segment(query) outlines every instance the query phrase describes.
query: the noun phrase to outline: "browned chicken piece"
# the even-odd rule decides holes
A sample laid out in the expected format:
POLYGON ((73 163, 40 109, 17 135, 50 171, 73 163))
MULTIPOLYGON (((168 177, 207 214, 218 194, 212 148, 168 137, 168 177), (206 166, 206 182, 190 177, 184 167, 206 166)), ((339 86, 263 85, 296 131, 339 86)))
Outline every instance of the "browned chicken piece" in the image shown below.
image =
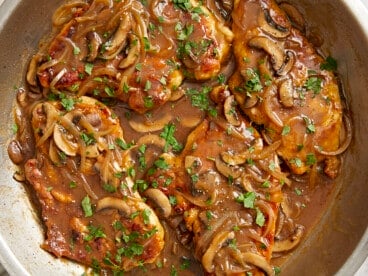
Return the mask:
POLYGON ((233 37, 231 30, 221 21, 216 19, 212 13, 204 6, 199 3, 199 1, 191 0, 188 8, 177 4, 173 9, 181 9, 180 20, 176 23, 175 28, 177 35, 178 44, 177 54, 179 58, 185 66, 183 70, 185 76, 201 81, 216 77, 220 71, 222 65, 228 57, 233 37))
POLYGON ((33 108, 32 121, 36 144, 36 157, 25 162, 25 177, 33 188, 41 208, 41 216, 46 228, 46 239, 42 247, 56 256, 68 258, 91 267, 97 273, 106 268, 116 271, 127 271, 135 267, 154 262, 164 246, 164 231, 155 213, 141 198, 133 187, 133 181, 128 171, 131 161, 128 150, 124 150, 125 144, 119 122, 106 106, 94 99, 85 96, 78 98, 66 98, 62 101, 42 102, 33 108))
MULTIPOLYGON (((175 176, 169 187, 169 190, 165 191, 163 186, 158 187, 176 199, 175 206, 177 213, 182 213, 187 230, 193 234, 193 240, 195 256, 202 263, 204 270, 208 273, 220 274, 243 273, 249 272, 253 275, 274 275, 274 270, 270 263, 271 256, 273 251, 276 223, 280 204, 283 200, 282 185, 291 184, 285 175, 281 171, 278 158, 274 151, 280 146, 280 140, 269 146, 265 146, 257 130, 241 116, 236 107, 234 96, 230 96, 222 89, 214 98, 221 100, 218 117, 205 119, 188 137, 186 145, 179 157, 175 158, 170 162, 171 170, 175 172, 175 176)), ((282 250, 290 250, 282 246, 282 250)))
MULTIPOLYGON (((229 86, 241 108, 252 121, 265 127, 265 136, 271 141, 281 141, 281 145, 276 152, 285 160, 293 173, 302 174, 307 171, 312 165, 325 159, 325 153, 336 151, 339 147, 340 132, 342 123, 342 108, 337 81, 333 73, 321 65, 325 63, 324 59, 319 55, 314 47, 297 28, 293 26, 285 12, 272 0, 264 0, 250 1, 235 1, 233 14, 234 52, 237 62, 237 67, 236 71, 229 81, 229 86)), ((293 21, 293 25, 301 27, 293 21)))
POLYGON ((178 70, 175 54, 176 49, 171 38, 166 36, 162 28, 158 28, 157 21, 151 20, 146 7, 138 0, 131 1, 90 1, 90 3, 79 1, 65 4, 56 11, 53 20, 55 35, 41 49, 34 57, 30 64, 27 80, 33 88, 41 90, 45 93, 71 92, 79 96, 86 95, 91 95, 95 97, 114 98, 127 102, 132 109, 140 113, 156 108, 163 104, 170 99, 172 90, 177 89, 183 80, 182 73, 178 70))

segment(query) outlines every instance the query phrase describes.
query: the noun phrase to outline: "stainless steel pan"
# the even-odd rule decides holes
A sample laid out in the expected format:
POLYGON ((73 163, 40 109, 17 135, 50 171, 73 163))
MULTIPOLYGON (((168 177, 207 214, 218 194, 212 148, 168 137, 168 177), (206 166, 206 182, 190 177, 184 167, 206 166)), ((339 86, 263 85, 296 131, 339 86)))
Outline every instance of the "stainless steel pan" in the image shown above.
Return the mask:
MULTIPOLYGON (((282 269, 283 275, 352 275, 360 266, 368 255, 368 81, 368 13, 360 2, 348 0, 293 0, 301 9, 312 26, 317 27, 324 37, 323 51, 330 54, 339 61, 339 69, 346 91, 354 122, 354 140, 345 157, 341 175, 336 182, 337 188, 329 208, 306 241, 290 257, 282 269)), ((12 179, 14 167, 7 156, 6 147, 11 136, 12 112, 15 94, 14 86, 23 86, 23 76, 30 57, 34 52, 41 37, 50 30, 50 18, 54 9, 60 4, 61 0, 0 0, 0 139, 1 148, 0 155, 0 261, 12 275, 81 275, 85 269, 68 261, 55 259, 40 248, 43 238, 43 232, 23 186, 12 179)))

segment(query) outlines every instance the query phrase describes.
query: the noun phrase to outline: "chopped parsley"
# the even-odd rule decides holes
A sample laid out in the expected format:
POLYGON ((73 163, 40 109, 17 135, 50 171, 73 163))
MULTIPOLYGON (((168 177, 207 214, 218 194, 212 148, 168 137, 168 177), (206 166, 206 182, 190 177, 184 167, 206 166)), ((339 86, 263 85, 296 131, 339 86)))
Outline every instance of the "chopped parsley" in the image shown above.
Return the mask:
POLYGON ((174 124, 170 123, 166 125, 165 126, 162 133, 161 131, 160 137, 164 139, 166 142, 164 147, 164 151, 167 152, 170 146, 172 147, 173 151, 177 152, 181 151, 181 150, 183 147, 176 139, 174 136, 175 130, 176 132, 176 127, 174 124))
POLYGON ((150 42, 148 38, 147 37, 143 37, 143 42, 145 51, 146 51, 150 50, 150 42))
POLYGON ((315 130, 315 126, 312 120, 306 116, 303 116, 304 122, 305 120, 306 128, 306 133, 310 134, 314 133, 316 129, 315 130))
POLYGON ((94 137, 93 133, 85 133, 83 132, 80 136, 81 138, 87 146, 92 145, 96 143, 96 139, 94 137))
POLYGON ((110 193, 112 193, 116 192, 117 189, 113 185, 106 183, 103 185, 103 189, 106 191, 110 193))
POLYGON ((90 241, 97 238, 105 238, 106 236, 106 235, 101 227, 96 227, 92 225, 87 226, 88 231, 89 229, 88 236, 87 234, 84 238, 85 241, 90 241))
POLYGON ((82 208, 84 212, 85 217, 91 217, 93 214, 92 207, 90 199, 88 195, 86 195, 83 199, 81 203, 82 208))
POLYGON ((226 78, 224 74, 222 73, 221 73, 217 76, 217 80, 219 84, 224 84, 226 80, 226 78))
POLYGON ((172 1, 174 4, 175 8, 180 9, 184 11, 191 11, 189 10, 193 7, 192 6, 190 2, 190 0, 172 0, 172 1))
POLYGON ((76 188, 77 187, 77 183, 75 181, 71 181, 69 184, 69 187, 72 188, 76 188))
POLYGON ((237 243, 236 239, 233 239, 229 240, 228 244, 229 248, 233 249, 234 250, 238 249, 237 248, 237 243))
POLYGON ((144 91, 146 92, 150 90, 152 86, 151 82, 148 80, 147 80, 145 84, 144 91))
POLYGON ((315 156, 313 153, 308 153, 306 156, 306 165, 314 165, 317 161, 316 157, 315 156))
POLYGON ((290 126, 285 125, 282 130, 282 131, 281 135, 284 136, 290 133, 291 128, 290 127, 290 126))
POLYGON ((296 195, 301 196, 302 195, 302 191, 298 188, 295 188, 295 193, 296 195))
POLYGON ((142 63, 137 63, 135 67, 135 68, 137 71, 141 71, 142 69, 142 63))
POLYGON ((93 74, 92 73, 93 67, 94 65, 90 63, 86 63, 84 67, 84 71, 89 75, 93 74))
POLYGON ((270 188, 271 184, 270 181, 267 180, 263 182, 261 186, 263 188, 270 188))
POLYGON ((328 56, 325 61, 326 62, 324 62, 320 65, 320 69, 322 70, 333 71, 337 71, 337 61, 333 58, 330 56, 328 56))
POLYGON ((17 124, 15 122, 13 125, 12 123, 11 129, 14 135, 15 134, 17 133, 19 128, 17 124))
POLYGON ((76 47, 73 47, 73 53, 74 55, 78 55, 81 51, 79 47, 78 46, 74 46, 76 47))
POLYGON ((171 196, 170 194, 169 198, 169 201, 172 206, 178 205, 177 204, 177 198, 175 196, 171 196))
POLYGON ((106 86, 105 88, 104 86, 104 91, 109 97, 113 97, 115 96, 115 92, 113 88, 106 86))
POLYGON ((61 99, 61 104, 66 111, 70 111, 74 109, 75 101, 73 98, 66 97, 61 99))
POLYGON ((147 96, 149 97, 144 97, 144 106, 147 108, 151 108, 155 105, 154 104, 153 100, 151 96, 147 96))
POLYGON ((265 218, 263 213, 258 209, 260 208, 256 208, 256 224, 261 227, 263 227, 265 222, 265 218))
POLYGON ((275 266, 274 268, 273 266, 273 269, 275 273, 275 275, 279 275, 281 272, 281 271, 280 267, 275 266))
POLYGON ((121 256, 122 255, 126 257, 131 258, 135 256, 139 256, 143 254, 144 248, 143 246, 137 243, 132 243, 125 247, 119 248, 117 253, 121 256))
POLYGON ((180 270, 185 270, 189 268, 191 263, 190 261, 191 260, 185 257, 182 257, 181 260, 180 270))
POLYGON ((169 166, 166 162, 164 158, 161 157, 155 161, 154 164, 157 168, 165 170, 169 168, 169 166))
POLYGON ((316 76, 313 76, 308 78, 304 86, 307 90, 310 90, 314 92, 314 96, 315 95, 319 94, 322 88, 322 80, 321 78, 316 76))
POLYGON ((246 79, 245 88, 247 92, 258 92, 262 90, 263 88, 261 83, 260 76, 258 71, 250 68, 249 67, 246 71, 246 79))
POLYGON ((142 216, 144 224, 147 224, 145 225, 149 224, 150 220, 151 211, 148 209, 144 209, 142 212, 142 216))
POLYGON ((249 208, 253 209, 254 208, 254 204, 256 197, 256 196, 255 192, 249 192, 242 194, 237 197, 236 196, 236 201, 243 204, 245 208, 249 208))
POLYGON ((175 31, 177 32, 177 39, 181 41, 187 40, 192 33, 193 33, 194 29, 194 25, 192 24, 185 25, 184 27, 182 26, 180 22, 178 22, 175 27, 175 31))
POLYGON ((122 150, 126 150, 132 147, 133 145, 133 143, 128 143, 128 144, 123 140, 120 138, 116 138, 115 142, 122 150))
POLYGON ((201 90, 196 90, 198 89, 191 88, 186 91, 186 96, 187 94, 190 98, 192 105, 193 106, 198 108, 203 111, 207 111, 211 109, 210 104, 209 96, 208 95, 212 88, 204 86, 201 90))
POLYGON ((302 162, 299 158, 292 158, 289 162, 299 168, 302 167, 303 163, 302 162))

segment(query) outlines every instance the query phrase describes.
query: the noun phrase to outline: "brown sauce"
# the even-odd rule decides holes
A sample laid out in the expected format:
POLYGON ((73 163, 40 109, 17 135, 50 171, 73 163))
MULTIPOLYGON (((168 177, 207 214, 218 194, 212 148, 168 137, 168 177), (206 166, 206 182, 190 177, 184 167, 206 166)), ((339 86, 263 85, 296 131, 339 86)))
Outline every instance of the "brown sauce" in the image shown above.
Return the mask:
MULTIPOLYGON (((258 207, 247 210, 236 200, 246 192, 239 181, 218 172, 215 164, 216 158, 225 152, 238 154, 250 148, 257 139, 262 141, 261 134, 267 127, 267 123, 257 124, 251 122, 253 117, 236 106, 235 111, 241 124, 233 128, 242 138, 232 136, 221 122, 226 122, 223 105, 230 92, 221 83, 227 83, 239 66, 238 56, 224 54, 223 60, 217 60, 204 54, 200 57, 201 70, 193 69, 193 61, 186 56, 178 60, 176 56, 178 45, 170 40, 177 35, 173 24, 165 24, 159 29, 161 19, 153 13, 159 11, 168 21, 178 17, 188 25, 192 20, 186 13, 165 4, 165 1, 148 1, 148 6, 158 4, 141 15, 151 17, 151 48, 162 49, 158 57, 148 52, 144 59, 133 64, 146 63, 149 68, 140 75, 140 69, 130 74, 126 83, 134 91, 128 95, 121 92, 116 79, 105 72, 109 89, 105 90, 100 82, 85 94, 96 96, 107 105, 113 115, 106 116, 109 121, 118 120, 125 143, 135 145, 146 135, 160 136, 167 125, 175 126, 174 136, 181 148, 177 150, 170 150, 180 162, 180 166, 172 165, 168 171, 157 169, 152 177, 149 172, 165 151, 162 146, 152 143, 143 143, 144 149, 137 147, 128 150, 135 173, 135 180, 146 181, 151 188, 156 171, 163 174, 166 180, 173 174, 173 184, 166 186, 157 178, 159 188, 171 199, 176 196, 170 216, 165 218, 159 217, 165 233, 163 250, 151 261, 157 247, 155 243, 142 255, 147 255, 140 265, 133 265, 125 275, 196 275, 230 273, 268 273, 267 267, 258 267, 253 263, 241 265, 230 257, 233 253, 228 247, 239 245, 249 246, 237 256, 246 256, 247 249, 253 255, 258 255, 279 267, 293 249, 273 254, 272 250, 275 240, 286 240, 295 234, 296 229, 303 229, 302 242, 318 221, 329 203, 335 182, 324 174, 324 161, 322 157, 303 175, 294 174, 286 162, 273 151, 262 160, 255 160, 253 165, 240 163, 240 170, 248 176, 254 174, 270 183, 261 188, 250 184, 262 201, 258 207), (216 185, 213 192, 195 187, 193 177, 183 165, 187 156, 195 156, 201 163, 197 175, 206 177, 215 175, 216 185), (160 75, 165 75, 165 83, 175 78, 169 74, 176 71, 152 59, 171 59, 184 64, 184 80, 178 91, 174 80, 169 90, 173 98, 163 96, 165 86, 160 75), (204 240, 228 232, 228 236, 213 258, 213 266, 206 267, 203 257, 212 243, 204 240), (215 204, 197 208, 191 199, 206 201, 214 199, 206 196, 212 192, 217 195, 215 204), (204 109, 196 104, 193 93, 203 95, 208 106, 204 109), (220 97, 210 90, 207 95, 202 94, 206 87, 220 87, 220 97), (208 123, 201 133, 197 133, 193 142, 187 138, 201 126, 208 123), (275 168, 267 170, 275 160, 281 161, 275 168), (280 184, 284 175, 291 181, 287 184, 280 184), (208 70, 215 70, 213 76, 203 80, 208 74, 208 70), (145 132, 137 131, 142 126, 153 129, 145 132), (185 91, 184 95, 174 99, 175 94, 185 91), (216 70, 216 62, 221 62, 221 69, 216 70), (190 212, 197 212, 192 222, 190 212), (148 83, 153 92, 146 92, 148 83), (109 88, 117 93, 111 97, 109 88), (215 110, 218 116, 210 115, 215 110), (275 216, 275 221, 266 226, 275 216), (251 237, 260 237, 254 242, 251 237), (147 265, 144 260, 151 260, 147 265), (217 226, 218 221, 224 222, 217 226)), ((78 83, 78 88, 88 89, 93 81, 88 77, 77 83, 78 75, 86 71, 84 59, 76 60, 70 57, 69 67, 64 71, 62 63, 38 73, 39 79, 18 93, 18 106, 16 122, 19 127, 18 136, 9 146, 9 154, 12 160, 24 170, 30 159, 35 158, 39 162, 33 165, 40 170, 41 177, 29 172, 27 179, 36 191, 36 202, 42 210, 40 215, 53 239, 42 246, 58 257, 64 256, 89 265, 93 264, 93 258, 112 250, 114 241, 97 240, 89 257, 81 237, 74 237, 70 230, 73 219, 78 216, 81 222, 86 222, 81 204, 86 195, 85 187, 79 186, 71 192, 70 183, 88 183, 98 199, 112 196, 102 185, 99 173, 95 168, 85 173, 78 172, 81 159, 78 155, 70 155, 60 167, 48 158, 49 151, 36 143, 42 138, 42 133, 37 137, 36 125, 43 129, 48 120, 44 118, 35 123, 34 109, 37 104, 46 102, 48 96, 42 94, 58 94, 53 91, 66 90, 68 95, 73 84, 78 83), (58 203, 58 192, 71 198, 67 205, 58 203), (56 84, 52 81, 57 71, 70 73, 62 76, 56 84), (56 183, 54 187, 38 189, 44 183, 56 183), (66 237, 73 240, 72 247, 68 241, 57 240, 66 237), (32 138, 35 132, 37 142, 32 138)), ((247 27, 246 31, 257 27, 258 14, 265 8, 258 3, 272 6, 274 1, 247 1, 248 17, 238 15, 242 9, 234 11, 234 25, 247 27)), ((107 227, 116 219, 121 220, 119 212, 106 208, 93 218, 94 225, 103 225, 106 236, 116 236, 115 229, 107 227)), ((97 29, 105 25, 118 24, 105 15, 110 9, 103 9, 103 1, 92 1, 79 5, 74 11, 74 18, 84 14, 92 2, 103 10, 98 17, 97 29)), ((89 60, 87 64, 93 64, 93 70, 104 68, 118 68, 117 64, 129 55, 124 53, 111 60, 89 60)), ((69 29, 65 27, 66 37, 76 39, 75 43, 82 41, 83 37, 74 38, 72 32, 90 28, 91 23, 87 21, 69 29)), ((51 49, 51 59, 58 59, 65 45, 55 35, 51 49)), ((257 67, 266 54, 252 48, 248 66, 257 67)), ((192 36, 195 41, 208 34, 202 17, 192 36)), ((130 218, 123 226, 131 230, 137 222, 130 218)), ((302 55, 302 63, 312 67, 316 65, 314 60, 305 60, 302 55)), ((54 104, 61 117, 67 112, 58 104, 54 104)), ((81 55, 88 59, 88 49, 78 48, 81 55)), ((293 77, 298 78, 304 68, 293 70, 293 77)), ((218 1, 209 1, 209 7, 219 7, 218 1)), ((157 206, 148 199, 146 203, 155 211, 157 206)), ((219 42, 226 41, 222 34, 216 34, 219 42)), ((153 230, 145 224, 139 231, 153 230)), ((285 118, 293 112, 280 112, 285 118)), ((97 271, 102 274, 112 272, 103 269, 97 271)), ((266 141, 261 147, 261 151, 266 150, 266 141)), ((224 7, 221 14, 230 14, 224 7)), ((226 26, 231 26, 231 21, 224 21, 226 26)), ((302 108, 303 113, 307 112, 307 106, 302 108)), ((116 138, 122 135, 117 131, 116 138)), ((124 176, 129 174, 124 170, 124 176)), ((295 37, 303 36, 298 33, 295 37)))

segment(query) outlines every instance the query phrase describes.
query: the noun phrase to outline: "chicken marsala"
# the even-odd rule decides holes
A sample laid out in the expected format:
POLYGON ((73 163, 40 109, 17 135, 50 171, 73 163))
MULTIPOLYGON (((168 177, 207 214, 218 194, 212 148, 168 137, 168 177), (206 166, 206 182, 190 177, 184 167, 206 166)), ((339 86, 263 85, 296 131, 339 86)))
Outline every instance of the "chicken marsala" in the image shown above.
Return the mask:
POLYGON ((225 275, 277 275, 284 259, 299 245, 328 205, 339 172, 340 154, 348 147, 353 131, 340 96, 336 71, 337 63, 332 57, 323 58, 318 45, 312 45, 305 19, 295 6, 283 1, 278 4, 273 0, 73 0, 64 2, 52 15, 53 33, 40 44, 40 49, 31 60, 26 77, 27 87, 18 90, 15 117, 19 129, 16 138, 8 146, 9 156, 19 167, 16 177, 30 186, 30 191, 45 227, 45 241, 41 247, 57 257, 65 257, 88 267, 87 272, 105 275, 225 275))

